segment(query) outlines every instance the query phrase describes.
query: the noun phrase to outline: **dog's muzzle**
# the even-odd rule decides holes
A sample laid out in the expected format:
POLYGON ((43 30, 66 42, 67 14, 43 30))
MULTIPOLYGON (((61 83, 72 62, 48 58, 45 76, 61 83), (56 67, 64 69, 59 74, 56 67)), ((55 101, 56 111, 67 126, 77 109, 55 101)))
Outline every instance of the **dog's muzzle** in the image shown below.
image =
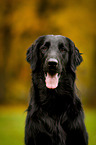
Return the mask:
POLYGON ((48 68, 46 73, 45 74, 45 79, 46 87, 50 89, 54 89, 57 88, 59 81, 60 76, 58 72, 58 64, 59 64, 58 60, 54 58, 50 58, 47 62, 47 68, 48 68))

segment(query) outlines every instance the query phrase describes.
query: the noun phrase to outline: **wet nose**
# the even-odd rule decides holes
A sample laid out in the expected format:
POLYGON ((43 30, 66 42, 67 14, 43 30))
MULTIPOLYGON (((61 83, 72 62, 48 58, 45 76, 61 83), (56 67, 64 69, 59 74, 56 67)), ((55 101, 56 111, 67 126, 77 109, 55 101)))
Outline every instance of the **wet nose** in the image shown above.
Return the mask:
POLYGON ((58 60, 53 58, 51 58, 48 60, 48 64, 49 68, 53 69, 57 67, 58 65, 58 60))

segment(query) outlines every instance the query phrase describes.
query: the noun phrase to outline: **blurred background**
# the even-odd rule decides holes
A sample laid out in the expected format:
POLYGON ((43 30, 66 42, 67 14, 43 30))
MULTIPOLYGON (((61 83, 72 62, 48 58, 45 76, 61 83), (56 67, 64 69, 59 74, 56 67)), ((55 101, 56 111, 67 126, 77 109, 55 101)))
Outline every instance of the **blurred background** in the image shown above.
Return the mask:
POLYGON ((31 72, 29 64, 26 61, 26 53, 27 49, 39 36, 47 34, 52 34, 63 35, 70 38, 75 44, 83 55, 83 61, 81 65, 77 69, 77 76, 76 83, 78 87, 78 93, 80 97, 84 107, 85 113, 85 120, 87 128, 89 135, 89 145, 95 145, 96 135, 96 1, 94 0, 66 0, 68 1, 60 0, 27 0, 29 1, 23 0, 4 0, 0 2, 0 145, 10 145, 14 144, 19 145, 24 145, 24 127, 26 114, 24 111, 28 105, 28 99, 31 81, 31 72))

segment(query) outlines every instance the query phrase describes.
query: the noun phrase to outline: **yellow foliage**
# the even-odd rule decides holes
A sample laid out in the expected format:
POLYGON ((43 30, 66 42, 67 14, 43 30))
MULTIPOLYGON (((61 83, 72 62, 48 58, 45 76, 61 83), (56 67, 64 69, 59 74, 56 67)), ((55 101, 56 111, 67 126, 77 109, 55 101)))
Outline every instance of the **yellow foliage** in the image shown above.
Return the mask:
MULTIPOLYGON (((92 82, 91 76, 93 75, 92 72, 95 72, 94 63, 94 55, 96 44, 95 40, 96 36, 96 20, 95 16, 96 12, 95 5, 95 0, 88 0, 90 1, 84 0, 80 1, 74 0, 65 1, 61 0, 54 0, 45 0, 47 1, 41 0, 28 0, 30 1, 22 0, 17 0, 11 1, 5 0, 0 2, 0 31, 1 29, 0 38, 0 70, 2 70, 0 75, 5 78, 0 82, 0 84, 3 88, 0 92, 2 92, 0 96, 2 98, 7 98, 13 95, 13 98, 18 98, 21 96, 17 94, 26 94, 27 89, 29 89, 25 87, 30 84, 29 77, 30 68, 26 61, 26 50, 37 37, 41 35, 50 34, 60 34, 68 37, 74 41, 76 46, 78 47, 81 53, 83 53, 83 62, 77 71, 77 83, 83 95, 87 96, 87 95, 91 94, 90 87, 92 88, 92 85, 95 85, 96 77, 92 82), (4 91, 6 87, 6 93, 4 91)), ((21 97, 23 101, 24 98, 21 97)), ((92 95, 95 96, 95 93, 92 95)))

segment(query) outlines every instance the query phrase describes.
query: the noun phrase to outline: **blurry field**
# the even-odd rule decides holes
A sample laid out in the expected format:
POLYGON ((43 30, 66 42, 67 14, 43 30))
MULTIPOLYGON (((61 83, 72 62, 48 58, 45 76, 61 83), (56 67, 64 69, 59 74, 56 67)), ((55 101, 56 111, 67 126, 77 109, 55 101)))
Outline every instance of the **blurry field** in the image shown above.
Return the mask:
POLYGON ((96 108, 95 110, 91 109, 92 110, 86 110, 85 113, 85 119, 86 127, 88 132, 89 138, 89 145, 96 145, 96 108))
MULTIPOLYGON (((24 113, 25 109, 27 108, 25 107, 19 107, 21 106, 13 107, 3 106, 1 107, 0 108, 0 145, 24 145, 24 129, 26 113, 24 113)), ((96 110, 90 110, 86 109, 85 111, 86 117, 85 116, 85 121, 89 136, 89 145, 96 145, 96 110)))
POLYGON ((24 145, 24 128, 26 113, 24 113, 24 112, 26 108, 24 107, 16 106, 18 107, 13 107, 3 106, 5 107, 0 107, 0 145, 24 145))

